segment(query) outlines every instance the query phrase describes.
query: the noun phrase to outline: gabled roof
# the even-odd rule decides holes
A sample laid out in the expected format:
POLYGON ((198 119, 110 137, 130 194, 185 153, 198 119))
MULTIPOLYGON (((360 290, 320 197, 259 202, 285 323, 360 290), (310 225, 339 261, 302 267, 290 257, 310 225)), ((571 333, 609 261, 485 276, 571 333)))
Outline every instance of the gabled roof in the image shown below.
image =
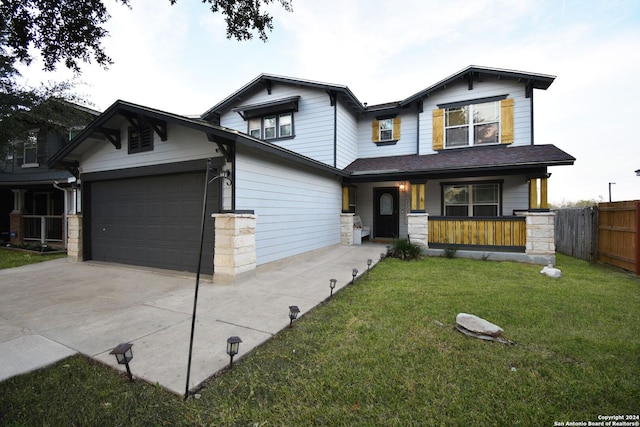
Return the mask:
POLYGON ((468 83, 471 89, 473 86, 473 82, 479 79, 493 78, 498 79, 516 80, 525 84, 527 88, 527 95, 528 97, 533 89, 541 89, 546 90, 552 83, 555 79, 555 76, 550 75, 486 67, 470 65, 464 69, 446 78, 411 96, 400 102, 400 106, 406 106, 413 102, 417 101, 428 96, 435 91, 446 88, 449 85, 462 80, 468 83))
POLYGON ((306 87, 322 89, 326 91, 341 95, 355 113, 373 113, 405 107, 412 103, 428 96, 434 92, 461 80, 467 82, 471 88, 474 81, 491 78, 500 79, 516 80, 525 84, 528 97, 533 89, 541 89, 545 90, 554 82, 555 76, 543 74, 478 66, 470 65, 462 70, 401 101, 390 102, 367 106, 361 103, 347 86, 263 73, 202 114, 201 118, 205 120, 211 120, 215 115, 245 103, 248 96, 258 88, 262 88, 270 92, 272 83, 276 82, 306 87))
POLYGON ((436 154, 420 155, 410 155, 357 159, 344 169, 351 177, 374 178, 397 177, 417 175, 430 177, 473 171, 503 171, 507 169, 519 169, 565 165, 572 165, 576 159, 553 145, 539 145, 511 146, 501 145, 497 146, 474 147, 445 150, 436 154))
POLYGON ((123 101, 119 99, 93 121, 79 134, 49 160, 47 164, 51 167, 64 163, 64 159, 94 134, 109 132, 105 125, 116 115, 142 116, 147 121, 168 122, 200 131, 206 134, 212 142, 229 146, 239 144, 251 149, 275 155, 293 162, 337 175, 344 176, 344 172, 320 162, 268 142, 257 139, 233 129, 218 126, 198 118, 191 118, 123 101))
POLYGON ((363 105, 355 96, 347 86, 320 82, 316 81, 263 73, 229 96, 202 114, 201 118, 205 120, 210 120, 214 114, 222 112, 238 105, 238 103, 243 103, 248 95, 258 88, 263 88, 270 93, 272 83, 275 82, 320 89, 342 95, 343 99, 357 112, 363 111, 363 105))

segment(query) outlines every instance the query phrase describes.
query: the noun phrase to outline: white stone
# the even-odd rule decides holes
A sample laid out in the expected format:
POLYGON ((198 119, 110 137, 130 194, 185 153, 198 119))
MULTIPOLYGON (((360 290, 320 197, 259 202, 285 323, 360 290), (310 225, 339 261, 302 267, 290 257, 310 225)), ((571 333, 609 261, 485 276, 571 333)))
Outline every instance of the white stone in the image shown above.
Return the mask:
POLYGON ((560 278, 562 275, 560 270, 556 268, 554 268, 552 264, 547 265, 549 266, 542 267, 544 268, 539 272, 541 273, 553 278, 560 278))
POLYGON ((496 337, 500 336, 504 332, 502 328, 477 316, 471 314, 465 313, 459 313, 456 317, 456 323, 460 326, 470 331, 480 334, 496 337))

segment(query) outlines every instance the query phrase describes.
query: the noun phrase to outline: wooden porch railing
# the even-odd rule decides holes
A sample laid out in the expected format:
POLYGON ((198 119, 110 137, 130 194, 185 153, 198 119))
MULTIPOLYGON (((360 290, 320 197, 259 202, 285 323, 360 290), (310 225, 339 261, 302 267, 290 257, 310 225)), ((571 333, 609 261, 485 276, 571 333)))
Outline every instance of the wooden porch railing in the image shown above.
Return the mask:
POLYGON ((453 247, 459 249, 484 250, 512 252, 526 252, 526 217, 479 217, 475 218, 463 217, 434 217, 430 216, 428 220, 428 243, 430 248, 438 248, 453 247))
POLYGON ((23 215, 25 228, 24 231, 24 240, 35 240, 40 241, 43 245, 47 242, 63 242, 63 216, 59 215, 23 215))

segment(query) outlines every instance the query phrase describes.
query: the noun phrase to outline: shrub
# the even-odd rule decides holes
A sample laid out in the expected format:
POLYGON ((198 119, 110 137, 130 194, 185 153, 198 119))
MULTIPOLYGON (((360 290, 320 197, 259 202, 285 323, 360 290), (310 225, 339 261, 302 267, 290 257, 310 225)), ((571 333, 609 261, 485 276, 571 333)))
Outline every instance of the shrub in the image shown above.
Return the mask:
POLYGON ((406 260, 417 259, 421 257, 422 253, 422 248, 419 244, 412 243, 407 239, 395 239, 390 249, 389 254, 392 257, 401 259, 406 260))

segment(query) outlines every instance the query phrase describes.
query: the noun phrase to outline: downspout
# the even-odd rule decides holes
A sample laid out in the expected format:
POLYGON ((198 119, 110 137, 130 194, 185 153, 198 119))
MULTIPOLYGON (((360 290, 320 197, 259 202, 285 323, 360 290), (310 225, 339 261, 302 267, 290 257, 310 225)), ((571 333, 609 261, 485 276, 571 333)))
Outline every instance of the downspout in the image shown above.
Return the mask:
POLYGON ((333 165, 336 169, 337 167, 337 97, 336 99, 333 106, 334 106, 334 133, 333 137, 334 141, 334 154, 333 165))
POLYGON ((530 123, 531 129, 531 145, 534 145, 534 114, 533 95, 533 89, 531 89, 530 98, 530 105, 531 115, 530 113, 531 121, 531 125, 530 123))

